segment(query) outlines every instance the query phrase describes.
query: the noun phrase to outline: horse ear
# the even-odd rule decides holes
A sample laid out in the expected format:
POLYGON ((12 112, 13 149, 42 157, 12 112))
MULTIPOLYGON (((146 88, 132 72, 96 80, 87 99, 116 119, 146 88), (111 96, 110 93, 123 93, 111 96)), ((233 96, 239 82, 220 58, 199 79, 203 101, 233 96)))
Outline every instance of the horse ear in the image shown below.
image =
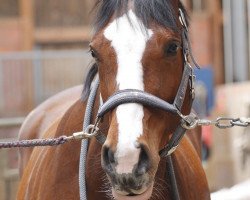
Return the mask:
POLYGON ((179 12, 179 5, 181 4, 180 0, 170 0, 174 10, 175 10, 175 11, 178 16, 179 12))
POLYGON ((178 7, 180 0, 171 0, 171 2, 174 7, 174 8, 178 7))

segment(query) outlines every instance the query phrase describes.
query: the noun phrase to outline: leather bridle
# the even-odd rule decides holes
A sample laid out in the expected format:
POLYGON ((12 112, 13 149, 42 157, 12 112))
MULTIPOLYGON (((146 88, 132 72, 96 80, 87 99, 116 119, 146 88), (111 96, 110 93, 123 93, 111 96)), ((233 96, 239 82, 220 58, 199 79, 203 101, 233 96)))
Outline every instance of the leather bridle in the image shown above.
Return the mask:
POLYGON ((100 106, 94 126, 92 124, 87 131, 91 137, 95 135, 100 144, 104 144, 107 136, 100 132, 98 126, 100 122, 107 113, 122 104, 133 103, 137 103, 146 106, 162 110, 176 115, 180 118, 180 122, 168 143, 159 153, 162 158, 168 156, 174 152, 178 146, 186 131, 196 125, 196 117, 192 114, 186 116, 182 113, 182 109, 185 97, 188 89, 191 96, 192 102, 195 96, 194 85, 194 81, 195 77, 193 73, 193 69, 190 63, 188 58, 190 57, 195 66, 199 67, 195 61, 192 52, 188 34, 188 29, 186 21, 182 10, 179 8, 179 19, 182 25, 182 46, 184 62, 184 68, 182 78, 173 105, 155 96, 144 91, 137 90, 133 89, 129 89, 121 90, 115 93, 111 96, 108 99, 104 104, 100 106))
MULTIPOLYGON (((168 143, 158 154, 162 157, 166 157, 167 161, 167 170, 174 200, 180 200, 180 197, 177 184, 171 155, 177 148, 181 140, 188 129, 194 128, 197 124, 196 116, 192 114, 186 115, 182 114, 182 109, 186 93, 188 90, 191 96, 192 103, 195 97, 194 82, 195 77, 193 73, 193 69, 189 61, 189 57, 195 66, 199 68, 192 54, 192 51, 188 33, 188 29, 185 17, 183 12, 179 7, 179 19, 182 25, 182 46, 184 62, 184 68, 182 78, 173 105, 153 95, 140 90, 128 89, 119 91, 113 94, 104 104, 100 106, 94 125, 89 125, 85 130, 84 136, 76 134, 75 137, 91 138, 95 136, 98 142, 103 145, 105 142, 107 136, 100 132, 98 126, 105 114, 122 104, 131 103, 136 103, 155 108, 174 114, 180 118, 180 122, 175 131, 172 135, 168 143)), ((79 173, 80 200, 86 200, 85 168, 84 169, 87 151, 88 141, 84 140, 82 143, 80 160, 79 173)), ((86 108, 89 112, 85 113, 85 118, 84 123, 88 124, 90 121, 90 114, 92 110, 97 89, 99 84, 99 80, 96 80, 94 88, 92 92, 93 94, 93 98, 89 98, 88 103, 90 106, 86 108)))

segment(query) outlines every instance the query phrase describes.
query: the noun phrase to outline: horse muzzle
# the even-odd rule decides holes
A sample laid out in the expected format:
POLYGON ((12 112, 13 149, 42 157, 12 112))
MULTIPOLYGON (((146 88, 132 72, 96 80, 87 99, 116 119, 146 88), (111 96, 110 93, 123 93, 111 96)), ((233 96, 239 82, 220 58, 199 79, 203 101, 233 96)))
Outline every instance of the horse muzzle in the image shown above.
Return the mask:
MULTIPOLYGON (((139 154, 138 158, 135 163, 131 165, 131 169, 127 171, 123 171, 119 170, 121 163, 118 163, 118 160, 113 151, 105 144, 102 151, 102 167, 108 176, 113 189, 113 193, 117 196, 122 197, 132 197, 139 196, 148 191, 153 181, 152 173, 150 173, 152 166, 152 162, 150 158, 149 152, 144 145, 139 145, 138 148, 139 154)), ((125 161, 123 165, 129 164, 125 161)), ((128 159, 129 163, 129 161, 129 154, 128 159)))

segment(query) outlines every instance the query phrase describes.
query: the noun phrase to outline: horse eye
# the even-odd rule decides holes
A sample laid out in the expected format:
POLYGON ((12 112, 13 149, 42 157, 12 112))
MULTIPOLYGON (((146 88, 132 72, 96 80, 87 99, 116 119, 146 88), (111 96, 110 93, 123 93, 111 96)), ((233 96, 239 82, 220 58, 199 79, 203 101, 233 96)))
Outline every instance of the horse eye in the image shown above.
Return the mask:
POLYGON ((92 49, 90 51, 92 57, 96 59, 97 57, 97 56, 96 52, 92 49))
POLYGON ((172 56, 172 55, 176 55, 178 50, 180 46, 176 43, 172 43, 168 45, 167 44, 166 51, 165 49, 166 54, 172 56))

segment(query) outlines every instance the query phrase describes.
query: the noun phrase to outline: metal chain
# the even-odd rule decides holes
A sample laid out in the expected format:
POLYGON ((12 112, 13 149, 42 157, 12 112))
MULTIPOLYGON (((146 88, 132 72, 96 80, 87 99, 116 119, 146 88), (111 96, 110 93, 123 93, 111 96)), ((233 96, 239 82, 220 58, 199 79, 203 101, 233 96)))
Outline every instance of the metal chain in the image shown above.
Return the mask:
POLYGON ((231 128, 235 126, 243 127, 247 127, 250 126, 250 118, 230 118, 220 117, 221 118, 217 118, 215 121, 205 120, 198 120, 198 125, 203 126, 214 125, 219 128, 222 129, 231 128))
POLYGON ((224 129, 231 128, 236 126, 241 127, 246 127, 250 126, 250 118, 243 118, 245 117, 239 118, 234 118, 224 117, 220 117, 215 120, 201 119, 197 118, 197 116, 191 114, 191 115, 183 117, 183 121, 182 126, 187 129, 192 129, 197 127, 198 126, 209 126, 213 125, 217 127, 217 128, 224 129))

